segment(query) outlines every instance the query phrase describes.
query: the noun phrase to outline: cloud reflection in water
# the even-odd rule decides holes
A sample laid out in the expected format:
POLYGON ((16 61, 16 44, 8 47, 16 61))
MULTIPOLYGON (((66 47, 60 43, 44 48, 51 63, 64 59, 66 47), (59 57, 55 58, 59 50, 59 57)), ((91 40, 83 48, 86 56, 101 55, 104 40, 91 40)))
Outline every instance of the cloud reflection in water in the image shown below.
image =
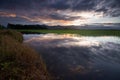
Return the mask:
POLYGON ((28 44, 29 45, 39 52, 43 57, 44 61, 45 60, 49 70, 53 74, 57 77, 60 77, 56 80, 62 80, 60 79, 67 80, 97 80, 120 80, 119 73, 120 75, 120 39, 119 37, 111 36, 92 37, 78 36, 80 35, 72 34, 43 34, 37 35, 33 34, 35 35, 24 35, 24 43, 28 44))

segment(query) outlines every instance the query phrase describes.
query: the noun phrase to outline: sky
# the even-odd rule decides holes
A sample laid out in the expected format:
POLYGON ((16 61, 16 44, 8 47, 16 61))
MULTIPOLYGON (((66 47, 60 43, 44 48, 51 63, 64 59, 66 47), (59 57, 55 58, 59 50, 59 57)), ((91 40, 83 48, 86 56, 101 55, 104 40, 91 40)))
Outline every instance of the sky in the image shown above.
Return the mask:
POLYGON ((54 25, 62 25, 66 26, 71 25, 81 25, 85 24, 102 23, 120 23, 120 0, 0 0, 0 24, 6 25, 7 23, 20 24, 37 24, 54 25))

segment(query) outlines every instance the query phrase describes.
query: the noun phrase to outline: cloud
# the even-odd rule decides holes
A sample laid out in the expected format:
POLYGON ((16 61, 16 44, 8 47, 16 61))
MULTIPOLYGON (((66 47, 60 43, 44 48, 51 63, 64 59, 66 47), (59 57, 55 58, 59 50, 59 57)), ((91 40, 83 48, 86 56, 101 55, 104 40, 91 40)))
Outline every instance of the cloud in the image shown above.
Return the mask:
POLYGON ((16 17, 16 14, 12 13, 2 12, 0 12, 0 16, 3 17, 16 17))
MULTIPOLYGON (((104 17, 108 16, 113 17, 120 17, 120 0, 0 0, 0 16, 3 17, 17 17, 21 18, 26 19, 29 21, 34 22, 46 23, 47 22, 52 22, 48 20, 53 20, 53 22, 56 22, 60 21, 60 23, 64 22, 62 21, 69 22, 76 20, 86 20, 86 18, 83 14, 82 17, 80 14, 79 16, 76 14, 79 14, 83 12, 86 13, 90 12, 94 14, 95 13, 102 14, 102 16, 100 15, 101 17, 105 16, 104 17)), ((88 14, 87 17, 90 16, 94 17, 94 15, 90 15, 88 14)), ((97 14, 95 14, 96 17, 97 14)))
POLYGON ((56 14, 51 14, 49 15, 52 19, 59 20, 73 21, 74 20, 82 18, 78 16, 71 16, 59 14, 55 13, 56 14))
POLYGON ((1 0, 0 3, 0 10, 5 10, 5 9, 16 12, 19 11, 20 13, 20 9, 22 11, 30 12, 28 11, 34 11, 32 10, 36 11, 41 12, 45 9, 47 9, 49 13, 49 10, 65 10, 80 11, 89 11, 104 12, 105 14, 113 16, 113 17, 120 16, 120 0, 26 0, 22 1, 18 0, 1 0))
POLYGON ((96 7, 95 10, 95 11, 100 12, 104 12, 105 15, 110 15, 108 16, 116 17, 120 16, 120 0, 104 0, 100 2, 99 2, 96 7))

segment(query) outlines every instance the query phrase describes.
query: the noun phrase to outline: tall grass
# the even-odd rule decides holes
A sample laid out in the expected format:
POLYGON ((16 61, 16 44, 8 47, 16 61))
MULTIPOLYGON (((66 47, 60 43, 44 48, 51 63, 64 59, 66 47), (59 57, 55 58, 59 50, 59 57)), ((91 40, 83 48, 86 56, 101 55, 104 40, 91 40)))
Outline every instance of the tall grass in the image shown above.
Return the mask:
POLYGON ((21 34, 15 31, 11 32, 13 31, 0 31, 0 80, 49 80, 50 78, 48 73, 46 69, 46 67, 39 54, 38 54, 33 50, 27 46, 21 43, 22 39, 23 39, 21 34))
POLYGON ((0 35, 3 36, 8 36, 20 42, 24 41, 23 40, 23 38, 22 34, 14 30, 0 30, 0 35))

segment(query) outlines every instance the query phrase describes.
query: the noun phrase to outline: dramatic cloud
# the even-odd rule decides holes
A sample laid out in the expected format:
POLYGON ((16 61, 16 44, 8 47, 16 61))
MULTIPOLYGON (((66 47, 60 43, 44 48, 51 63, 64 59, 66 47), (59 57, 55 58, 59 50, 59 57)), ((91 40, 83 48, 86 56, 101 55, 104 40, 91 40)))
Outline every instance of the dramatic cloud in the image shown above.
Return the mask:
MULTIPOLYGON (((120 22, 120 19, 117 18, 120 18, 120 0, 0 0, 0 23, 3 19, 7 18, 11 18, 11 17, 15 19, 15 17, 21 19, 17 21, 21 21, 25 19, 27 22, 31 22, 43 24, 62 25, 66 23, 68 25, 79 25, 86 22, 86 23, 90 23, 103 22, 103 21, 107 22, 120 22), (114 21, 108 18, 116 18, 116 20, 114 21), (100 21, 101 19, 102 21, 100 21), (105 21, 106 20, 108 21, 105 21)), ((8 20, 7 22, 9 22, 8 20)))

